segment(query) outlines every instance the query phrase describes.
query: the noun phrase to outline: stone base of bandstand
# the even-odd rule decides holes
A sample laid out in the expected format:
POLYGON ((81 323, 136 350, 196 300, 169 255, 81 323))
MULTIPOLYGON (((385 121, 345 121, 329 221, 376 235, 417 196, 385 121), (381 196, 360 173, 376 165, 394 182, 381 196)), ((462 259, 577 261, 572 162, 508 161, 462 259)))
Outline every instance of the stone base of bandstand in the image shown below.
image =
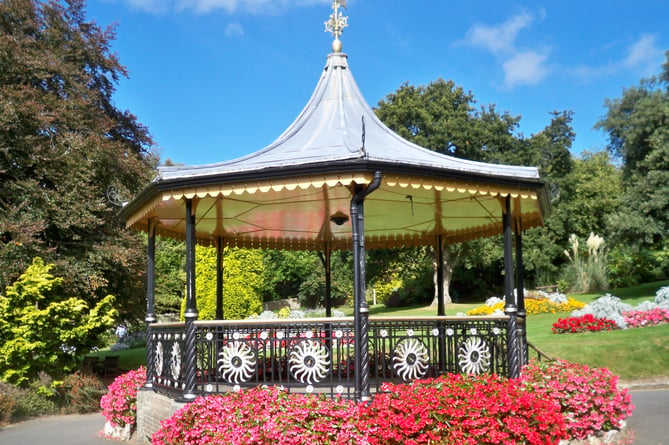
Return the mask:
POLYGON ((164 395, 155 392, 151 390, 143 390, 138 391, 137 404, 137 428, 132 440, 138 442, 151 443, 151 437, 160 427, 160 422, 172 416, 178 410, 187 403, 178 402, 164 395))

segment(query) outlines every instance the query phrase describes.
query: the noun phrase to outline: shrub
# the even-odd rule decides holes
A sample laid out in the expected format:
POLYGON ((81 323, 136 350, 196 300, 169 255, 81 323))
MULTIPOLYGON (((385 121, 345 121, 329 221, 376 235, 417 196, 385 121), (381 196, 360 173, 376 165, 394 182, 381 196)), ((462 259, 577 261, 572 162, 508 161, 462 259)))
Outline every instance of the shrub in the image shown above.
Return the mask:
POLYGON ((661 305, 669 305, 669 286, 664 286, 666 287, 661 287, 656 293, 655 299, 654 300, 656 304, 661 305))
POLYGON ((591 368, 587 366, 558 360, 547 364, 534 361, 524 367, 521 378, 526 388, 544 399, 550 399, 558 403, 566 422, 566 430, 570 438, 583 439, 598 432, 620 429, 624 421, 632 412, 631 396, 628 391, 617 387, 618 378, 605 368, 591 368))
POLYGON ((603 238, 591 232, 586 242, 588 250, 587 258, 583 258, 580 251, 578 238, 574 233, 570 236, 569 240, 572 250, 571 255, 568 250, 563 251, 569 260, 562 272, 562 280, 569 282, 571 290, 575 292, 586 292, 594 290, 604 290, 608 288, 607 263, 603 238))
POLYGON ((402 278, 392 278, 385 282, 381 282, 376 283, 373 287, 376 292, 376 298, 378 303, 382 304, 386 304, 390 300, 392 295, 400 290, 404 285, 402 278))
POLYGON ((14 415, 16 418, 33 417, 55 414, 58 410, 56 403, 52 400, 50 396, 33 385, 24 392, 23 396, 18 401, 14 415))
POLYGON ((17 406, 17 402, 23 391, 16 387, 7 383, 0 381, 0 426, 10 422, 13 417, 17 406))
POLYGON ((97 411, 100 407, 100 402, 101 398, 105 393, 105 385, 98 377, 77 372, 76 373, 66 376, 61 384, 57 388, 59 399, 63 412, 67 414, 81 414, 97 411))
POLYGON ((86 350, 97 343, 97 335, 112 326, 117 312, 113 307, 115 298, 109 294, 91 307, 83 299, 67 296, 67 290, 62 288, 63 278, 52 275, 53 264, 46 264, 37 256, 23 274, 11 285, 5 289, 5 295, 0 294, 0 373, 0 379, 24 387, 37 378, 40 372, 48 372, 54 375, 70 370, 75 362, 72 353, 77 350, 86 350))
POLYGON ((146 370, 143 366, 138 369, 118 376, 109 387, 107 394, 103 395, 100 401, 100 407, 102 408, 104 417, 111 423, 116 426, 123 427, 127 424, 134 425, 136 421, 137 399, 137 393, 139 389, 146 381, 146 370))
POLYGON ((607 331, 617 329, 617 325, 612 320, 597 318, 590 314, 587 314, 579 317, 559 318, 557 322, 552 325, 552 333, 573 333, 590 332, 607 331))

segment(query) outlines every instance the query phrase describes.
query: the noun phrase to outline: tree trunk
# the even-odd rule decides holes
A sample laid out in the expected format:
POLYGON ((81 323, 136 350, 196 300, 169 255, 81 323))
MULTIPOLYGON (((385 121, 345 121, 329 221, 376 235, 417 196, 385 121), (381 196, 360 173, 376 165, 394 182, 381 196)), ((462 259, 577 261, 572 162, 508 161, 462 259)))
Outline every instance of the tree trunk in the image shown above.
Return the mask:
MULTIPOLYGON (((443 282, 440 284, 443 286, 444 300, 444 304, 449 304, 453 302, 450 293, 450 284, 454 270, 459 259, 459 250, 453 249, 451 245, 445 244, 442 248, 443 266, 443 282)), ((433 269, 434 297, 431 306, 438 306, 438 278, 437 252, 433 251, 433 269)))

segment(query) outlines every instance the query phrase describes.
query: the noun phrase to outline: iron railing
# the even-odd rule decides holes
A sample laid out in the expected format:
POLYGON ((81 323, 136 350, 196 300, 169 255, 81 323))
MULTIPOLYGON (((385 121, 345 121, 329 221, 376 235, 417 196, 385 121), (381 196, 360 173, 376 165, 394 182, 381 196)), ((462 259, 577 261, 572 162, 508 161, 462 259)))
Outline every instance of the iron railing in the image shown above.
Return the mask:
MULTIPOLYGON (((352 317, 338 318, 227 321, 196 321, 196 392, 202 395, 232 391, 263 385, 277 385, 293 392, 319 393, 350 398, 355 397, 354 323, 352 317)), ((369 361, 368 376, 372 393, 379 391, 384 382, 398 383, 450 373, 507 375, 507 317, 487 317, 371 317, 369 325, 369 361)), ((187 384, 185 358, 185 323, 152 324, 148 347, 152 354, 154 375, 147 376, 153 389, 177 398, 183 394, 187 384)))

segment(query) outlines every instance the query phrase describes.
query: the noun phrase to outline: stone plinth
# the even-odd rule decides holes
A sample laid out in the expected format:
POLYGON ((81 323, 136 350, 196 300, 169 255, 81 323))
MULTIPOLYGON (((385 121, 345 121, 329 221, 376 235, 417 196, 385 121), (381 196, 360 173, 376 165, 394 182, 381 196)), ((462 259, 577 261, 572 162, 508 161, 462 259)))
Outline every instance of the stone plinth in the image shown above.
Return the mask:
POLYGON ((137 400, 137 429, 135 438, 136 442, 151 443, 151 437, 160 427, 161 421, 170 417, 186 403, 178 402, 168 397, 154 392, 150 390, 139 390, 137 400))

